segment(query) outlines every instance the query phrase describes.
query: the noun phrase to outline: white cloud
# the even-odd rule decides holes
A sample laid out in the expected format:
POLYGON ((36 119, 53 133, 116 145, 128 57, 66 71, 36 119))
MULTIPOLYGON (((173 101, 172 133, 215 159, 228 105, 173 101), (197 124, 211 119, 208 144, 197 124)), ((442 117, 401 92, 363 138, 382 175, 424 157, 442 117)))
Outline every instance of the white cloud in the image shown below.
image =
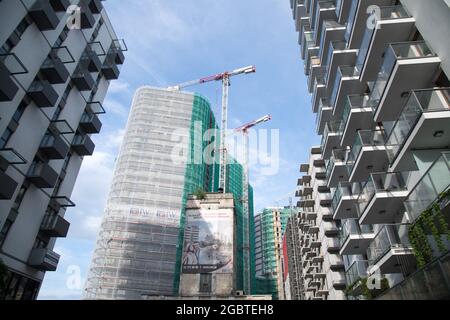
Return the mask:
POLYGON ((108 89, 108 92, 111 93, 115 94, 116 93, 129 93, 130 91, 130 84, 127 82, 119 79, 119 80, 112 81, 108 89))

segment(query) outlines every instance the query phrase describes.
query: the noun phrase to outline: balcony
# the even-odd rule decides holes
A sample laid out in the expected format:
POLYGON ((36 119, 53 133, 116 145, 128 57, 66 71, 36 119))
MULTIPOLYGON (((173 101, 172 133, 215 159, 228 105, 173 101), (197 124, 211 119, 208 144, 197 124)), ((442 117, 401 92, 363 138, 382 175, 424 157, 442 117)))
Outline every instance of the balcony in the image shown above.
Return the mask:
POLYGON ((306 8, 304 1, 296 1, 295 0, 296 4, 294 4, 293 13, 295 21, 296 29, 297 32, 301 31, 301 20, 307 15, 306 8))
POLYGON ((3 61, 0 60, 0 102, 7 101, 12 101, 17 93, 19 89, 19 88, 16 84, 12 78, 10 73, 8 69, 3 62, 3 61))
MULTIPOLYGON (((367 24, 368 12, 368 7, 374 4, 374 0, 360 0, 358 1, 352 1, 351 7, 350 9, 345 38, 348 42, 351 49, 359 48, 362 41, 367 24)), ((392 0, 377 0, 375 4, 380 7, 384 7, 392 5, 392 0)))
POLYGON ((107 80, 113 80, 118 79, 120 72, 120 71, 115 62, 107 58, 105 61, 105 62, 102 67, 102 72, 104 76, 107 80))
POLYGON ((376 174, 371 174, 368 182, 363 187, 358 199, 358 207, 359 221, 361 225, 370 224, 380 224, 397 223, 401 221, 404 215, 402 210, 403 208, 403 202, 409 194, 401 173, 378 173, 376 174))
POLYGON ((41 67, 41 71, 45 76, 46 80, 47 80, 52 84, 61 84, 66 82, 69 77, 69 73, 64 64, 59 57, 51 55, 44 61, 41 67))
POLYGON ((63 238, 67 236, 70 225, 70 223, 64 219, 64 218, 59 215, 46 215, 43 220, 41 224, 40 231, 50 237, 59 237, 63 238))
POLYGON ((343 122, 339 121, 330 121, 332 122, 328 122, 325 128, 322 140, 321 147, 322 145, 322 155, 324 159, 329 159, 331 155, 333 149, 335 149, 338 147, 340 139, 340 128, 343 122))
POLYGON ((352 1, 353 0, 337 0, 336 3, 336 15, 339 23, 343 24, 347 22, 349 17, 350 8, 352 1))
POLYGON ((85 112, 82 116, 79 125, 83 130, 85 133, 90 134, 97 134, 101 131, 102 124, 100 120, 97 115, 93 114, 90 114, 85 112))
POLYGON ((347 288, 347 294, 351 296, 359 296, 363 294, 363 287, 360 281, 368 277, 368 261, 358 260, 353 263, 345 273, 346 282, 347 288))
POLYGON ((91 156, 93 153, 95 148, 95 144, 94 144, 89 136, 77 134, 77 136, 76 134, 72 143, 72 149, 76 152, 81 156, 91 156))
POLYGON ((81 10, 81 29, 89 29, 93 27, 95 23, 95 19, 91 10, 90 7, 92 1, 90 0, 81 0, 79 6, 80 4, 81 10))
POLYGON ((0 200, 10 200, 13 196, 17 187, 18 183, 12 178, 7 174, 4 171, 0 170, 0 200))
POLYGON ((54 252, 49 249, 41 248, 32 249, 30 256, 28 260, 28 265, 42 271, 56 271, 60 256, 54 252))
POLYGON ((45 163, 33 163, 30 167, 28 172, 27 179, 34 184, 37 188, 53 188, 56 184, 58 177, 58 173, 51 167, 45 163))
POLYGON ((379 16, 375 24, 370 28, 366 28, 358 56, 356 65, 361 75, 361 82, 365 83, 369 81, 374 81, 383 62, 383 55, 387 43, 390 43, 407 40, 413 31, 415 19, 410 16, 400 4, 395 6, 381 7, 379 11, 379 16))
POLYGON ((338 239, 336 238, 328 238, 327 241, 327 249, 328 253, 333 254, 338 254, 340 249, 340 243, 338 239))
POLYGON ((70 147, 62 137, 61 135, 46 134, 43 139, 40 146, 40 151, 45 154, 48 160, 59 159, 65 159, 70 147))
POLYGON ((345 266, 342 257, 338 255, 327 255, 328 263, 330 265, 330 269, 334 272, 341 272, 345 271, 345 266))
POLYGON ((412 247, 410 246, 407 238, 408 236, 408 229, 410 225, 385 225, 377 234, 367 250, 367 254, 370 266, 368 272, 373 273, 378 270, 383 274, 390 274, 397 273, 408 274, 416 269, 416 259, 413 253, 412 247))
POLYGON ((374 84, 370 98, 371 104, 375 106, 375 122, 389 121, 393 121, 397 120, 401 112, 401 106, 404 106, 410 91, 416 89, 426 88, 432 85, 440 64, 440 58, 422 41, 412 42, 390 44, 386 51, 383 65, 374 84))
POLYGON ((122 40, 115 39, 112 44, 108 52, 108 54, 117 65, 121 65, 124 63, 125 57, 123 51, 126 51, 127 49, 125 42, 122 40))
POLYGON ((29 88, 27 93, 37 106, 41 108, 50 107, 55 106, 59 96, 51 84, 47 81, 34 81, 29 88))
POLYGON ((383 294, 377 300, 448 300, 450 296, 450 286, 447 280, 450 267, 450 255, 448 254, 428 264, 423 268, 415 272, 399 284, 383 294))
POLYGON ((327 73, 326 78, 327 88, 327 92, 331 93, 335 84, 339 66, 350 66, 355 64, 356 60, 356 55, 359 50, 353 49, 354 50, 347 49, 347 43, 344 41, 334 41, 331 43, 331 47, 328 51, 327 64, 327 73))
POLYGON ((333 188, 337 187, 339 183, 344 181, 348 181, 348 173, 346 160, 347 158, 347 150, 337 149, 333 149, 331 157, 327 167, 327 185, 329 188, 333 188))
POLYGON ((50 0, 50 4, 55 11, 60 12, 66 12, 66 11, 70 5, 70 0, 50 0))
POLYGON ((340 255, 361 255, 365 254, 370 244, 373 240, 375 238, 375 234, 372 226, 368 225, 359 225, 358 220, 354 219, 343 220, 343 223, 340 234, 340 240, 341 244, 340 255))
POLYGON ((80 65, 79 65, 75 71, 72 77, 72 79, 75 85, 79 91, 89 91, 93 89, 95 85, 95 81, 89 71, 80 65))
MULTIPOLYGON (((315 41, 313 38, 313 34, 308 25, 305 25, 303 28, 301 43, 302 53, 302 59, 307 62, 307 57, 311 56, 312 55, 310 51, 315 49, 315 53, 317 54, 319 49, 316 45, 315 41)), ((308 76, 309 72, 309 68, 305 68, 305 72, 308 76)))
POLYGON ((333 218, 336 220, 357 218, 358 214, 356 208, 358 197, 360 193, 360 189, 359 184, 353 184, 346 182, 341 182, 338 186, 334 194, 333 201, 332 200, 333 218))
POLYGON ((300 172, 303 173, 308 173, 309 169, 309 167, 310 167, 308 163, 303 163, 305 164, 301 164, 300 167, 300 172))
POLYGON ((37 0, 29 10, 29 14, 35 23, 39 30, 43 31, 56 29, 59 23, 59 19, 54 9, 51 5, 49 1, 41 0, 37 0))
MULTIPOLYGON (((311 76, 311 71, 313 71, 316 69, 321 67, 321 62, 319 58, 318 57, 319 49, 318 47, 314 47, 307 51, 307 55, 305 60, 304 61, 304 69, 305 75, 311 76)), ((312 93, 314 81, 315 77, 309 77, 308 80, 308 93, 312 93)))
POLYGON ((348 97, 343 111, 342 118, 343 123, 341 140, 340 144, 343 148, 351 145, 352 142, 354 142, 358 131, 363 130, 369 130, 374 129, 373 116, 373 108, 369 104, 369 95, 350 95, 348 97))
MULTIPOLYGON (((326 97, 327 90, 326 89, 326 85, 324 80, 326 68, 322 67, 317 67, 313 70, 318 70, 314 76, 314 85, 312 99, 312 104, 313 112, 317 112, 319 108, 319 106, 321 99, 326 97)), ((310 80, 311 78, 312 80, 313 76, 311 73, 310 80)))
POLYGON ((315 9, 316 11, 311 21, 311 26, 315 33, 315 42, 319 44, 321 39, 323 30, 323 26, 327 20, 336 20, 336 9, 334 1, 318 1, 315 9))
POLYGON ((364 90, 364 86, 359 80, 359 73, 355 67, 351 66, 340 66, 336 77, 331 95, 330 103, 333 108, 333 113, 334 117, 338 118, 342 115, 348 95, 361 94, 364 90))
POLYGON ((325 98, 321 98, 323 99, 320 99, 318 113, 316 119, 316 130, 317 134, 322 135, 325 128, 326 123, 330 121, 331 121, 332 113, 332 108, 330 105, 329 99, 325 98))
POLYGON ((365 182, 369 177, 370 173, 377 172, 383 172, 387 171, 388 164, 389 162, 385 142, 384 131, 378 130, 373 131, 369 130, 364 130, 358 132, 354 143, 348 155, 348 158, 349 182, 365 182))
POLYGON ((339 234, 339 230, 336 225, 336 222, 324 222, 323 225, 324 229, 324 233, 326 237, 330 238, 337 237, 339 234))
POLYGON ((95 14, 100 14, 103 8, 103 6, 101 0, 90 0, 89 7, 92 13, 95 14))
MULTIPOLYGON (((335 21, 331 20, 324 21, 323 28, 320 43, 319 58, 320 56, 321 61, 326 61, 325 60, 329 55, 330 48, 333 41, 342 41, 344 38, 346 27, 342 25, 335 21)), ((327 65, 329 62, 327 60, 327 65)))
POLYGON ((81 65, 83 69, 87 69, 90 72, 99 72, 101 71, 102 63, 99 58, 97 52, 92 49, 90 45, 88 45, 82 55, 81 60, 81 65))
POLYGON ((387 140, 388 152, 392 170, 405 170, 415 166, 412 150, 439 149, 447 149, 450 145, 450 110, 450 89, 432 89, 430 90, 413 91, 394 126, 387 140))
POLYGON ((429 168, 407 197, 404 203, 410 222, 413 223, 421 216, 423 212, 439 199, 441 198, 443 193, 450 188, 450 152, 444 152, 429 168))

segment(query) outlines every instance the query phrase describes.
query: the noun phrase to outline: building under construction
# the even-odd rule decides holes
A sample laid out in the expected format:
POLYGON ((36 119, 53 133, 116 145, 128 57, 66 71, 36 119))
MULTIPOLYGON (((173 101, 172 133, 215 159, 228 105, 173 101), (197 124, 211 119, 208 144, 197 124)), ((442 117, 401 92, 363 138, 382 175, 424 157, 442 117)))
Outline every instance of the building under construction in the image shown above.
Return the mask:
MULTIPOLYGON (((199 95, 180 91, 143 87, 138 89, 134 97, 125 135, 117 162, 112 183, 85 290, 85 299, 138 299, 159 296, 173 297, 178 295, 182 259, 185 219, 185 209, 188 196, 199 190, 216 192, 219 186, 219 162, 208 163, 200 156, 207 147, 213 145, 216 149, 220 139, 212 137, 203 139, 208 129, 217 129, 217 124, 209 102, 199 95)), ((236 273, 236 291, 243 291, 244 284, 254 273, 254 265, 249 261, 243 263, 244 250, 249 250, 249 256, 253 256, 253 245, 245 243, 244 237, 248 232, 242 229, 243 215, 242 204, 243 182, 243 167, 231 158, 227 166, 226 191, 233 195, 236 224, 236 273)), ((249 215, 253 221, 253 192, 249 186, 249 215)))
POLYGON ((289 217, 298 210, 287 207, 285 208, 267 208, 255 217, 255 251, 256 293, 261 294, 271 294, 274 299, 284 299, 284 285, 281 259, 282 255, 282 249, 283 237, 289 217))

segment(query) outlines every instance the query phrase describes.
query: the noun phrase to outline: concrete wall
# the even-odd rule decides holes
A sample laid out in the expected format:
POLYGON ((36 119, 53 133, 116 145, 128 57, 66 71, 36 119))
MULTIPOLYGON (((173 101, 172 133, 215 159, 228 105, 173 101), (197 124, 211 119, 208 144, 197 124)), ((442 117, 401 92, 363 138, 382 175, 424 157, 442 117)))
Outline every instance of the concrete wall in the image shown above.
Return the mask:
POLYGON ((450 9, 448 0, 434 0, 430 1, 418 0, 401 0, 401 2, 412 15, 415 19, 417 28, 430 46, 439 56, 442 61, 442 66, 441 66, 448 78, 450 78, 450 40, 448 42, 450 26, 450 9))

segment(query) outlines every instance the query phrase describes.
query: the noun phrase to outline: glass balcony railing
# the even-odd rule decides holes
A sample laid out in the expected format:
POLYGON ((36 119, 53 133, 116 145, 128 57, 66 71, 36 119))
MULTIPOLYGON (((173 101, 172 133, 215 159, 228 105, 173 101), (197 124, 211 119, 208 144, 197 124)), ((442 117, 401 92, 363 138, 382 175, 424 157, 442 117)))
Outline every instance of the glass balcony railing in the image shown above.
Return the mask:
POLYGON ((350 39, 355 21, 358 9, 359 3, 359 1, 357 0, 352 0, 349 16, 347 24, 347 28, 346 30, 345 37, 347 44, 350 40, 350 39))
POLYGON ((355 141, 348 155, 347 161, 349 173, 350 175, 353 170, 354 166, 363 148, 363 147, 376 146, 385 146, 385 142, 384 131, 380 130, 362 130, 358 132, 355 141))
POLYGON ((369 246, 367 251, 367 255, 370 265, 374 265, 387 253, 392 249, 397 248, 410 248, 408 237, 408 232, 409 224, 399 224, 397 225, 386 225, 382 227, 376 235, 374 239, 369 246))
POLYGON ((346 78, 350 77, 350 78, 354 77, 359 76, 359 74, 357 70, 354 66, 340 66, 338 69, 337 75, 335 81, 331 97, 331 104, 334 108, 335 107, 338 94, 338 89, 339 89, 342 78, 346 78))
POLYGON ((320 55, 318 56, 322 56, 323 51, 325 46, 325 42, 326 34, 327 29, 334 29, 342 27, 344 27, 337 22, 332 20, 325 20, 322 26, 322 30, 320 42, 320 55))
POLYGON ((335 213, 337 208, 343 197, 359 196, 361 189, 361 187, 359 183, 357 183, 341 182, 336 189, 333 197, 331 206, 332 208, 333 213, 335 213))
POLYGON ((316 11, 311 20, 311 24, 313 31, 314 29, 315 35, 314 35, 317 39, 317 33, 322 30, 319 30, 318 25, 320 15, 320 11, 322 10, 333 9, 335 8, 335 4, 334 1, 330 1, 326 0, 327 1, 318 1, 318 4, 316 8, 316 11))
POLYGON ((445 152, 436 160, 430 168, 416 185, 406 199, 404 204, 409 216, 410 222, 412 223, 432 204, 438 199, 442 193, 450 188, 450 152, 445 152))
MULTIPOLYGON (((357 61, 356 65, 357 69, 361 72, 365 63, 371 42, 376 29, 375 26, 371 28, 366 28, 366 29, 361 45, 360 49, 358 53, 357 61)), ((391 20, 405 18, 410 17, 410 16, 403 7, 402 5, 397 5, 395 6, 381 7, 379 13, 378 21, 391 20)))
POLYGON ((373 226, 371 225, 359 225, 359 223, 357 219, 346 219, 348 220, 343 220, 342 227, 341 225, 340 233, 339 237, 341 246, 345 243, 350 236, 355 236, 365 234, 369 234, 374 232, 373 226))
POLYGON ((375 111, 376 112, 379 106, 379 102, 381 101, 390 78, 397 61, 400 60, 416 59, 420 58, 436 56, 427 45, 424 41, 419 41, 415 42, 408 42, 394 43, 390 44, 386 51, 383 65, 373 86, 371 96, 370 95, 371 104, 376 106, 375 111))
POLYGON ((450 111, 450 107, 449 103, 450 99, 450 89, 445 89, 417 90, 412 92, 407 102, 393 128, 387 140, 388 153, 391 163, 393 163, 397 157, 405 143, 414 129, 421 116, 425 113, 444 111, 450 111))
POLYGON ((349 120, 350 116, 352 110, 366 108, 370 107, 369 102, 369 96, 367 95, 349 95, 347 98, 346 104, 345 104, 342 116, 343 125, 342 127, 343 131, 346 127, 349 120))
POLYGON ((360 280, 368 277, 368 261, 362 260, 358 260, 353 263, 346 272, 345 275, 346 275, 346 279, 347 287, 350 287, 354 285, 360 280))
POLYGON ((336 15, 338 18, 339 19, 341 12, 342 8, 342 4, 343 0, 336 0, 336 15))
POLYGON ((319 132, 319 128, 322 121, 323 112, 324 108, 330 108, 330 102, 328 98, 321 98, 319 104, 318 113, 316 119, 316 132, 319 132))
POLYGON ((330 45, 330 50, 329 48, 328 53, 326 58, 327 72, 327 76, 326 81, 328 84, 330 75, 331 74, 330 67, 333 54, 337 51, 345 50, 346 48, 346 42, 344 41, 332 41, 330 45))
POLYGON ((342 121, 330 121, 326 124, 322 139, 322 141, 321 145, 324 146, 329 135, 332 134, 337 134, 340 132, 342 124, 342 121))
POLYGON ((405 182, 401 173, 376 173, 370 175, 368 182, 364 185, 360 194, 358 198, 358 203, 357 205, 359 217, 363 215, 367 207, 377 193, 391 192, 398 191, 403 191, 407 189, 405 182))
POLYGON ((396 286, 392 288, 378 298, 378 300, 446 300, 450 295, 450 285, 446 279, 450 273, 450 254, 446 254, 446 255, 428 264, 414 273, 396 286))
POLYGON ((329 179, 331 175, 332 171, 336 164, 337 163, 344 163, 346 162, 347 150, 340 149, 336 149, 332 151, 332 156, 331 156, 326 168, 326 173, 327 179, 329 179))

